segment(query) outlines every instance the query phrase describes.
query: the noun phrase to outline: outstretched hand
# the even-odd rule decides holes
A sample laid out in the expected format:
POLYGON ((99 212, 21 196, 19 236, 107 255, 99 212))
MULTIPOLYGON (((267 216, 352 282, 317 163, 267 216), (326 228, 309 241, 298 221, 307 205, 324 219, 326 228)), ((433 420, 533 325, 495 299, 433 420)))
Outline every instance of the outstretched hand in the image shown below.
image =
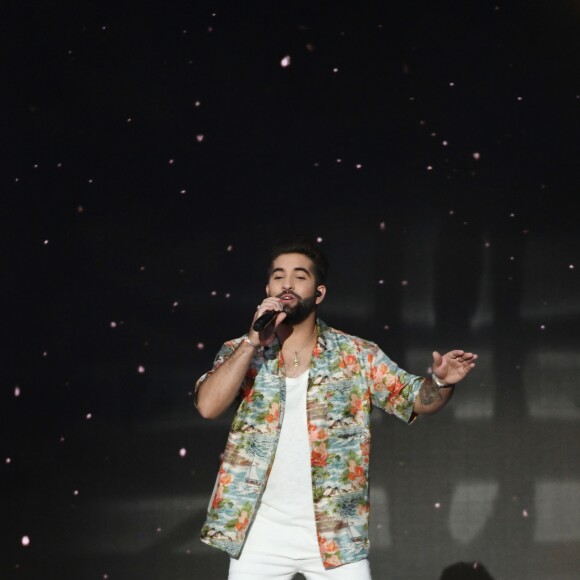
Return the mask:
POLYGON ((462 350, 453 350, 443 355, 436 351, 433 352, 433 362, 432 369, 436 377, 440 380, 448 384, 455 384, 461 381, 475 366, 475 361, 478 357, 478 355, 470 352, 466 352, 462 350))

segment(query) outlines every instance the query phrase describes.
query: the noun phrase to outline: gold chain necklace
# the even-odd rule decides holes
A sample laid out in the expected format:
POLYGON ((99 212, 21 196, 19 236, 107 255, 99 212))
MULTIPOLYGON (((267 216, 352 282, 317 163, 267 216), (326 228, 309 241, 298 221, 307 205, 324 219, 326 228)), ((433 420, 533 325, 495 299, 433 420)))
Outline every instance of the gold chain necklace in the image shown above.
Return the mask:
POLYGON ((294 350, 294 359, 292 363, 292 367, 297 367, 301 364, 298 358, 298 354, 302 351, 311 340, 314 335, 315 335, 316 331, 316 325, 315 325, 313 333, 309 337, 302 346, 298 350, 294 350))

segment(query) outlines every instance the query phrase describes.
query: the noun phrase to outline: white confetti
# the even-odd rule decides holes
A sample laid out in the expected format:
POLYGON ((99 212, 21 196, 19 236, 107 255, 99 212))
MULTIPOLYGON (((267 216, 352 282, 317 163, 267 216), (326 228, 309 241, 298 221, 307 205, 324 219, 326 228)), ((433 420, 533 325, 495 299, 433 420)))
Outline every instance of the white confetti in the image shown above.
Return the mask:
POLYGON ((284 68, 289 66, 291 62, 291 57, 288 55, 287 55, 283 57, 280 62, 281 66, 284 67, 284 68))
POLYGON ((179 451, 179 455, 182 457, 185 457, 187 453, 187 450, 185 448, 181 448, 179 451))
POLYGON ((29 546, 30 544, 30 540, 29 536, 26 536, 26 535, 22 537, 21 542, 23 546, 29 546))

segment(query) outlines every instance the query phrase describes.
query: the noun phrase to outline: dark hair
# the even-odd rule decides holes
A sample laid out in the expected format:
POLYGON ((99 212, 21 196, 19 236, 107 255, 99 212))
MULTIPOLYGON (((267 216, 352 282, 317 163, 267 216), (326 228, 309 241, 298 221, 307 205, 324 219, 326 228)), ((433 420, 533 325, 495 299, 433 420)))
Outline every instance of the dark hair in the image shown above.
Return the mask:
POLYGON ((320 248, 318 243, 305 236, 280 239, 273 244, 270 251, 270 262, 268 270, 268 278, 271 274, 273 261, 282 254, 295 253, 303 254, 312 260, 314 268, 314 275, 316 280, 316 284, 326 284, 328 268, 328 260, 324 253, 320 248))
POLYGON ((478 562, 474 563, 462 562, 458 562, 452 565, 451 565, 444 569, 439 580, 493 580, 492 577, 484 566, 478 562))

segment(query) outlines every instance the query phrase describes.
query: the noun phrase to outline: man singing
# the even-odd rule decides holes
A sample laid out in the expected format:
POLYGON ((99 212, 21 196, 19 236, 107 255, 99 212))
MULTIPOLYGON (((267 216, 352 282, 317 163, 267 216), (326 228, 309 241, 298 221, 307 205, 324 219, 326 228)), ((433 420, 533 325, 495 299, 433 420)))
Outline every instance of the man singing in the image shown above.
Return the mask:
POLYGON ((456 385, 475 367, 476 354, 455 349, 443 355, 433 351, 432 374, 429 378, 413 375, 398 367, 375 343, 333 329, 317 317, 317 307, 326 297, 327 260, 317 244, 300 238, 276 244, 272 249, 265 297, 254 313, 249 333, 225 343, 217 355, 212 369, 196 382, 196 407, 204 418, 215 419, 239 399, 201 537, 203 541, 230 554, 229 580, 289 580, 298 572, 310 580, 369 580, 369 476, 371 409, 376 406, 410 424, 419 415, 435 413, 448 404, 456 385))

